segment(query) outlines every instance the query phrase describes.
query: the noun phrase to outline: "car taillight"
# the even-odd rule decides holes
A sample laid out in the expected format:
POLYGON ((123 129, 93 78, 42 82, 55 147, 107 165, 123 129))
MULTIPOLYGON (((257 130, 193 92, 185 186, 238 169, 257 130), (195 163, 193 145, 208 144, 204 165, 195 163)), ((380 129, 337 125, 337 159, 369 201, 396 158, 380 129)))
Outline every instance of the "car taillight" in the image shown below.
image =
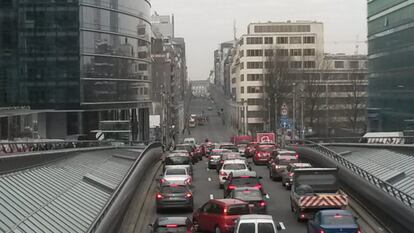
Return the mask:
POLYGON ((220 176, 227 176, 227 173, 223 171, 220 171, 220 176))
POLYGON ((256 184, 254 187, 254 188, 261 189, 262 188, 261 184, 256 184))
POLYGON ((357 230, 357 233, 362 233, 362 232, 359 227, 357 230))
POLYGON ((290 171, 288 174, 289 177, 292 177, 293 175, 292 171, 291 173, 290 171))
POLYGON ((184 182, 187 184, 191 184, 191 178, 187 178, 184 182))
POLYGON ((192 194, 191 193, 187 193, 186 196, 187 198, 191 198, 192 196, 192 194))
POLYGON ((275 165, 275 169, 279 169, 280 167, 281 166, 275 165))
POLYGON ((223 164, 224 162, 224 160, 220 160, 220 163, 223 164))
POLYGON ((265 207, 266 206, 266 202, 262 201, 259 203, 260 208, 261 207, 265 207))
POLYGON ((237 187, 233 185, 229 185, 228 188, 228 189, 232 190, 236 188, 237 187))
POLYGON ((158 181, 162 184, 166 182, 166 180, 162 178, 158 181))
POLYGON ((299 155, 297 153, 295 156, 296 159, 299 159, 299 155))
POLYGON ((164 196, 159 193, 157 193, 156 196, 157 199, 162 199, 163 197, 164 196))
POLYGON ((166 227, 169 228, 177 228, 177 225, 175 224, 167 224, 166 227))
POLYGON ((324 230, 320 230, 319 233, 325 233, 325 231, 324 230))

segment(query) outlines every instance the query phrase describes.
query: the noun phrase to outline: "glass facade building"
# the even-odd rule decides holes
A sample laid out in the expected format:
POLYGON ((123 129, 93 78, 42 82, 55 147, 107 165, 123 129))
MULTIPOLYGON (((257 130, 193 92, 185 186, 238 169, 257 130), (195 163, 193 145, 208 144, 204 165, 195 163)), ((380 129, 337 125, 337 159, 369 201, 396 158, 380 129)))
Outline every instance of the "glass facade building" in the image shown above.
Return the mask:
POLYGON ((150 71, 151 67, 150 56, 150 10, 151 6, 149 0, 0 0, 0 50, 1 54, 0 63, 0 106, 29 106, 33 109, 45 109, 68 113, 67 122, 86 121, 86 128, 94 128, 98 123, 94 123, 89 127, 91 120, 84 120, 89 118, 108 120, 108 111, 126 111, 141 108, 148 108, 150 104, 150 71), (76 112, 86 112, 80 117, 76 112))
POLYGON ((414 6, 414 2, 407 0, 368 0, 368 44, 369 74, 368 97, 368 130, 373 131, 399 131, 411 128, 410 123, 414 116, 414 6))

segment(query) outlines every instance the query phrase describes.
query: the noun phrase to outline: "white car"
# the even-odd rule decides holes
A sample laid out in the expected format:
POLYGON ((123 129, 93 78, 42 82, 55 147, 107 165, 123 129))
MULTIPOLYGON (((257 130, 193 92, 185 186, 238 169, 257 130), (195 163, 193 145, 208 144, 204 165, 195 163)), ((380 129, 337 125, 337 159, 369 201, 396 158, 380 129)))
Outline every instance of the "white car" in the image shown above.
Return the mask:
POLYGON ((225 160, 219 172, 219 184, 221 188, 222 188, 229 174, 234 171, 250 171, 247 165, 246 160, 238 159, 236 159, 232 160, 225 160))
POLYGON ((187 185, 192 185, 192 180, 191 176, 186 168, 166 168, 165 172, 159 180, 161 184, 168 184, 187 185))
POLYGON ((278 224, 276 226, 271 215, 256 215, 252 214, 250 215, 243 215, 239 217, 235 224, 234 233, 259 233, 263 232, 270 233, 277 233, 277 230, 281 230, 285 227, 278 224))
POLYGON ((196 145, 196 141, 195 138, 185 138, 184 140, 184 144, 188 144, 187 143, 189 144, 196 145))

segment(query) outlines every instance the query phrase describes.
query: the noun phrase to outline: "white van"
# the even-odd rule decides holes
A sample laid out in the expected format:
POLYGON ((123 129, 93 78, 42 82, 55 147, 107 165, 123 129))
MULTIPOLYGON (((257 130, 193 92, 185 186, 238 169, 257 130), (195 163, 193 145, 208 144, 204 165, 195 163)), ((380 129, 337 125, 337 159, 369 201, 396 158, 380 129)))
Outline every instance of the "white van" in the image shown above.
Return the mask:
POLYGON ((283 225, 283 227, 279 224, 276 226, 271 215, 241 215, 235 224, 234 233, 277 233, 277 230, 281 230, 285 227, 283 225))

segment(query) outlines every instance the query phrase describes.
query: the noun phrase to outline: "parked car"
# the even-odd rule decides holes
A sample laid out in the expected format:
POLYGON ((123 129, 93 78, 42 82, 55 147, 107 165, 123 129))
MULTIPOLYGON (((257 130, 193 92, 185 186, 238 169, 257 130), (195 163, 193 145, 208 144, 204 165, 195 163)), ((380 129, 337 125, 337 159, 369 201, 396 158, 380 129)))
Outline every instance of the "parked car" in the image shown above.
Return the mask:
POLYGON ((273 180, 280 180, 284 171, 290 163, 295 163, 299 162, 298 159, 298 157, 294 155, 285 155, 281 154, 283 155, 278 155, 271 161, 269 169, 269 177, 273 180))
POLYGON ((232 189, 229 194, 226 198, 238 199, 246 202, 249 203, 250 213, 257 214, 267 214, 267 202, 264 200, 262 192, 258 189, 253 187, 240 187, 238 188, 232 189))
POLYGON ((219 187, 222 188, 229 174, 234 171, 249 171, 249 169, 247 165, 245 160, 226 160, 223 165, 219 172, 219 187))
POLYGON ((235 221, 242 215, 250 214, 248 203, 240 200, 234 199, 211 199, 196 211, 193 215, 193 222, 197 229, 197 231, 206 232, 211 232, 232 233, 234 228, 235 221))
POLYGON ((272 156, 272 155, 276 150, 276 145, 272 143, 258 143, 257 145, 256 143, 255 153, 253 157, 253 161, 256 165, 261 164, 263 164, 267 165, 269 162, 272 156))
POLYGON ((282 229, 280 225, 281 224, 275 224, 274 220, 273 220, 272 216, 268 215, 258 215, 252 214, 250 215, 246 215, 240 216, 240 217, 237 221, 236 220, 234 233, 277 233, 277 230, 281 230, 282 229))
POLYGON ((361 231, 355 217, 354 217, 350 211, 337 209, 330 210, 321 210, 316 213, 313 219, 308 221, 307 230, 308 233, 319 233, 323 232, 327 233, 334 232, 359 233, 361 233, 361 231))
POLYGON ((173 153, 168 155, 167 155, 163 162, 163 171, 164 173, 167 168, 186 168, 191 176, 193 175, 193 168, 191 158, 188 154, 189 153, 173 153))
POLYGON ((182 168, 167 168, 163 174, 159 176, 161 176, 161 178, 159 180, 160 184, 170 184, 187 185, 191 185, 192 183, 192 179, 190 175, 187 170, 188 169, 182 168))
POLYGON ((290 189, 292 185, 293 180, 294 170, 298 168, 310 168, 313 166, 309 163, 290 163, 284 171, 283 169, 282 176, 282 185, 286 187, 286 189, 290 189))
POLYGON ((266 194, 260 181, 263 178, 259 176, 258 177, 256 172, 254 171, 238 170, 240 171, 235 171, 231 172, 225 180, 227 180, 226 181, 223 186, 223 197, 227 197, 232 190, 238 187, 250 187, 258 189, 263 193, 261 194, 265 195, 266 194))
POLYGON ((154 222, 153 224, 149 224, 150 228, 151 228, 150 232, 153 233, 163 233, 167 232, 182 233, 195 233, 195 229, 193 224, 189 217, 158 217, 154 222))
POLYGON ((156 194, 156 207, 157 213, 164 209, 178 208, 189 209, 192 213, 194 204, 193 203, 193 195, 191 189, 186 185, 179 185, 174 183, 172 184, 161 184, 156 194))

